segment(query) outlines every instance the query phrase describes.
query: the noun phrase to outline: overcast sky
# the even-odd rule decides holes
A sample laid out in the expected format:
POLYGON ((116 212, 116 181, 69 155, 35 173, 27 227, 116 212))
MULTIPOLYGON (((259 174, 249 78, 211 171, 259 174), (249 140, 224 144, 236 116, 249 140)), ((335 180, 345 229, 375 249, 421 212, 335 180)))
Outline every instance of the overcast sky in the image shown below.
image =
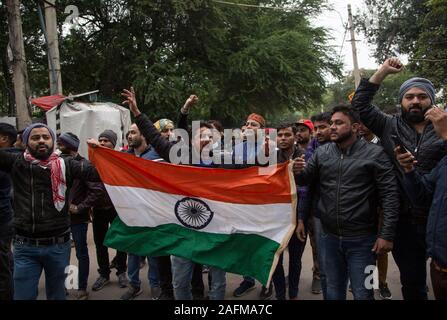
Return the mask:
MULTIPOLYGON (((333 0, 328 0, 334 9, 324 11, 323 14, 313 21, 314 25, 326 27, 330 32, 333 38, 329 44, 334 45, 337 56, 340 52, 343 38, 345 30, 344 26, 348 21, 348 15, 347 6, 349 2, 352 7, 352 12, 354 16, 359 9, 365 9, 366 7, 363 0, 351 0, 347 1, 333 0)), ((374 69, 378 67, 373 57, 372 59, 373 47, 369 46, 362 35, 363 34, 356 34, 356 39, 361 41, 356 42, 359 68, 374 69)), ((341 54, 341 60, 344 64, 344 73, 350 72, 353 68, 351 43, 347 41, 350 40, 350 35, 348 30, 341 54)))

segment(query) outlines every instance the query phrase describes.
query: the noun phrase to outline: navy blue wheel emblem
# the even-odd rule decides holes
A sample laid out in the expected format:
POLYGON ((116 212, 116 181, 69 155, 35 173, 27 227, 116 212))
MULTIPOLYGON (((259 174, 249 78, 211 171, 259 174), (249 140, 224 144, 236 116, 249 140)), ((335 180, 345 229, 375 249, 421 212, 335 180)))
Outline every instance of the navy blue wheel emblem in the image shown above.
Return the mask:
POLYGON ((214 213, 210 209, 208 205, 203 201, 199 199, 195 198, 186 197, 178 201, 175 206, 175 214, 180 223, 185 226, 189 228, 197 229, 203 229, 209 224, 213 217, 214 213))

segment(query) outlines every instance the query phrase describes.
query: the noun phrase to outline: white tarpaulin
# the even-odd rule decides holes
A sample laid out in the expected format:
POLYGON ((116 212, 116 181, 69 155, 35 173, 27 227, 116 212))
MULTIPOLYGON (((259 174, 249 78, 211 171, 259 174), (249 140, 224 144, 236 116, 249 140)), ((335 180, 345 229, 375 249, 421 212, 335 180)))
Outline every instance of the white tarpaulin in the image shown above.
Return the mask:
POLYGON ((118 135, 117 143, 115 149, 118 149, 123 146, 123 142, 131 124, 130 110, 112 103, 89 103, 65 101, 59 106, 53 108, 46 113, 47 122, 50 127, 55 131, 58 136, 62 133, 67 132, 71 132, 78 136, 80 140, 79 152, 83 157, 88 158, 88 148, 86 142, 87 138, 93 138, 98 139, 98 135, 107 129, 113 130, 118 135))
POLYGON ((15 128, 16 126, 16 117, 0 117, 0 123, 7 123, 13 125, 15 128))

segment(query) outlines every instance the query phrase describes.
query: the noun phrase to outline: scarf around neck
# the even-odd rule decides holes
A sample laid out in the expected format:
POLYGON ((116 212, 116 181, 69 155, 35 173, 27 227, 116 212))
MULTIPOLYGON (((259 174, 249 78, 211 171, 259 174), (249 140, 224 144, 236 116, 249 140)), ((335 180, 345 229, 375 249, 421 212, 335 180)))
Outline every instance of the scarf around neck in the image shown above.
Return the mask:
POLYGON ((37 165, 45 169, 49 169, 51 173, 51 177, 52 193, 53 203, 56 209, 60 212, 65 205, 65 194, 67 189, 66 182, 66 169, 64 160, 56 153, 54 151, 47 160, 41 160, 37 159, 30 154, 27 149, 24 153, 24 159, 32 164, 37 165))

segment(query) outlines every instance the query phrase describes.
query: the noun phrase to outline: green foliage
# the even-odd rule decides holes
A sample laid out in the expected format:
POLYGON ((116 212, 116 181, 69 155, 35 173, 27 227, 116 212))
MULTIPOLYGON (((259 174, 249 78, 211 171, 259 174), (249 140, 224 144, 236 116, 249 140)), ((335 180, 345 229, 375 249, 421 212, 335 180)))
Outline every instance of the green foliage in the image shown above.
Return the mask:
MULTIPOLYGON (((387 77, 383 83, 374 98, 373 103, 385 112, 392 114, 397 112, 399 108, 398 99, 399 88, 404 81, 414 76, 409 70, 404 70, 403 72, 387 77)), ((329 86, 325 99, 326 110, 330 110, 332 106, 339 104, 349 104, 348 96, 354 92, 354 77, 352 74, 329 86)), ((362 76, 368 78, 377 70, 362 70, 362 76)))
POLYGON ((356 20, 358 27, 365 35, 369 43, 376 45, 375 56, 378 63, 382 63, 387 57, 393 56, 408 55, 410 63, 408 67, 413 73, 419 76, 426 77, 433 81, 438 89, 442 87, 447 88, 446 80, 447 76, 447 0, 380 0, 364 0, 371 9, 357 15, 356 20), (373 24, 369 23, 371 19, 376 20, 373 24))
MULTIPOLYGON (((59 41, 63 87, 66 94, 99 89, 101 99, 121 103, 120 91, 124 88, 135 86, 140 107, 154 119, 162 117, 176 118, 179 108, 190 94, 197 94, 201 102, 192 112, 191 119, 219 119, 227 126, 239 125, 251 111, 263 114, 268 120, 279 118, 284 114, 303 112, 321 104, 325 86, 325 75, 330 74, 337 76, 341 73, 334 52, 327 46, 328 34, 325 30, 311 26, 309 19, 319 13, 324 6, 325 0, 231 0, 236 3, 272 6, 299 7, 299 10, 280 11, 262 8, 251 8, 221 4, 208 0, 61 0, 57 2, 58 18, 61 33, 59 41), (79 25, 68 29, 63 23, 67 15, 62 12, 67 5, 77 5, 80 14, 79 25)), ((23 25, 26 42, 28 63, 32 90, 39 95, 48 94, 48 65, 42 33, 39 26, 35 1, 23 2, 26 15, 23 25)))
POLYGON ((446 91, 447 89, 447 4, 447 0, 432 0, 427 2, 427 6, 430 10, 425 16, 422 22, 422 27, 415 48, 413 56, 416 59, 422 59, 415 62, 412 67, 415 70, 419 71, 422 76, 429 78, 439 87, 443 86, 446 91), (431 61, 433 60, 441 60, 439 61, 431 61))

